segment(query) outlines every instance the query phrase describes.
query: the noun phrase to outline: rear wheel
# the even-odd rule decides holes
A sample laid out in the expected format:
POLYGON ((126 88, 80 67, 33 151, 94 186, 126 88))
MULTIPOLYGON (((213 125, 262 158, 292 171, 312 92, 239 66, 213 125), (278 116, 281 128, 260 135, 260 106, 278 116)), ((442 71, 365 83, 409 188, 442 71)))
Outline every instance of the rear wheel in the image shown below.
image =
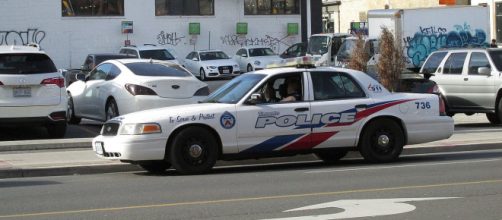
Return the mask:
POLYGON ((68 98, 67 113, 67 120, 69 124, 78 124, 81 122, 81 118, 75 116, 74 105, 73 98, 72 100, 71 94, 68 94, 68 98))
POLYGON ((182 174, 194 174, 207 172, 212 169, 219 155, 219 149, 217 140, 208 130, 200 127, 189 127, 184 129, 179 133, 177 134, 172 143, 169 150, 169 160, 175 169, 182 174))
POLYGON ((404 145, 404 133, 398 123, 390 119, 379 119, 369 123, 363 131, 359 145, 360 152, 364 159, 370 162, 375 162, 379 163, 386 162, 390 162, 396 160, 401 153, 404 145))
POLYGON ((66 121, 47 125, 46 128, 51 138, 62 138, 65 136, 66 132, 67 125, 66 121))
POLYGON ((201 68, 200 71, 200 77, 201 81, 205 81, 206 80, 206 76, 205 72, 203 68, 201 68))
POLYGON ((161 161, 156 161, 142 162, 138 164, 140 167, 150 173, 162 173, 164 172, 172 166, 167 162, 163 160, 161 161))
POLYGON ((335 149, 327 149, 315 153, 316 156, 320 159, 324 161, 325 163, 332 164, 337 162, 348 154, 348 152, 347 150, 335 149))
POLYGON ((491 124, 501 124, 502 122, 502 99, 498 99, 498 101, 495 109, 495 113, 487 113, 486 116, 488 120, 489 120, 491 124))
POLYGON ((115 100, 114 99, 110 99, 107 103, 106 108, 106 121, 107 121, 118 116, 119 116, 119 112, 118 107, 115 100))

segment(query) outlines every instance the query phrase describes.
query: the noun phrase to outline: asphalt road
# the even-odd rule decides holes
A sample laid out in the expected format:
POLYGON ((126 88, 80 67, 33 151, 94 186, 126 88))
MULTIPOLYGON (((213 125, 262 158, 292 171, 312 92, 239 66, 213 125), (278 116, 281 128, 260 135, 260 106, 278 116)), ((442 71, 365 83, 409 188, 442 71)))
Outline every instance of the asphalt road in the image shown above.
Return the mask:
POLYGON ((0 180, 0 219, 192 219, 344 219, 357 216, 375 219, 502 219, 502 171, 502 150, 406 156, 396 163, 376 165, 366 164, 360 159, 344 160, 338 165, 327 166, 319 162, 308 162, 229 167, 218 167, 211 174, 192 176, 179 176, 170 171, 164 175, 150 175, 143 172, 134 172, 94 175, 38 178, 6 179, 0 180), (300 210, 286 211, 306 207, 300 210))
MULTIPOLYGON (((32 126, 28 127, 18 127, 14 128, 8 127, 0 127, 0 141, 26 140, 45 139, 50 139, 46 129, 42 127, 36 127, 32 126)), ((69 125, 67 128, 67 132, 64 138, 80 138, 95 137, 99 132, 101 128, 102 123, 97 121, 89 120, 84 119, 79 125, 69 125)), ((217 79, 213 80, 205 81, 208 85, 211 91, 215 90, 228 81, 228 79, 217 79)))

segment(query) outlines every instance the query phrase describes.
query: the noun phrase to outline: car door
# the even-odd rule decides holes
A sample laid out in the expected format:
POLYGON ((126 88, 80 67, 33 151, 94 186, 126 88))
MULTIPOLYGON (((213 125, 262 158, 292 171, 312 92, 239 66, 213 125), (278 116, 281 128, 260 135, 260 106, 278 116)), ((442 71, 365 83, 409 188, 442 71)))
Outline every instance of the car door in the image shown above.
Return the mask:
MULTIPOLYGON (((93 113, 103 120, 106 120, 106 104, 108 97, 122 97, 116 93, 125 92, 125 88, 117 88, 118 86, 113 80, 119 75, 121 74, 121 70, 114 64, 109 64, 109 69, 105 77, 105 80, 99 84, 96 88, 99 92, 96 92, 95 103, 97 103, 97 107, 93 113)), ((122 100, 116 100, 117 104, 122 100)), ((119 112, 120 114, 120 107, 119 112)))
POLYGON ((345 72, 325 71, 317 71, 313 70, 310 74, 311 85, 312 89, 311 93, 313 94, 311 102, 312 124, 312 144, 317 148, 343 147, 352 146, 356 144, 358 130, 361 125, 361 121, 356 120, 356 115, 359 111, 363 111, 370 107, 373 102, 365 93, 361 86, 354 78, 345 72))
POLYGON ((86 85, 84 93, 84 106, 82 113, 87 117, 95 119, 102 119, 100 112, 102 110, 104 115, 104 108, 99 101, 100 97, 100 88, 105 82, 106 76, 109 71, 112 65, 108 63, 104 63, 99 65, 91 72, 86 81, 86 85))
POLYGON ((484 52, 471 52, 468 61, 467 76, 464 77, 464 86, 466 90, 465 98, 470 101, 466 103, 473 105, 469 107, 480 109, 478 108, 489 109, 493 109, 495 104, 494 100, 496 100, 496 94, 494 82, 494 77, 485 75, 479 74, 478 69, 481 67, 485 67, 493 69, 488 58, 484 52))
POLYGON ((184 61, 184 65, 189 71, 195 75, 199 75, 198 69, 197 71, 194 71, 194 63, 193 59, 195 56, 196 52, 190 52, 186 57, 184 61))
POLYGON ((246 154, 268 154, 289 151, 307 150, 311 148, 310 141, 310 135, 311 131, 310 124, 310 105, 306 95, 307 87, 305 73, 301 72, 293 72, 277 75, 267 80, 259 86, 259 88, 252 93, 257 94, 264 95, 263 91, 266 85, 270 85, 274 88, 273 92, 276 98, 274 102, 266 102, 255 104, 245 104, 239 107, 237 112, 238 140, 239 152, 246 154), (299 80, 302 88, 298 88, 299 97, 296 101, 284 102, 280 101, 287 96, 284 91, 288 80, 299 80))
POLYGON ((235 60, 239 65, 241 70, 245 70, 247 68, 246 64, 247 66, 246 60, 248 55, 247 54, 247 50, 245 49, 241 49, 237 51, 235 60))
POLYGON ((448 54, 442 68, 438 69, 438 74, 431 77, 431 80, 435 81, 439 86, 446 100, 449 110, 455 109, 459 109, 464 108, 471 105, 465 98, 465 94, 469 91, 464 88, 464 78, 466 77, 467 71, 464 71, 464 67, 465 61, 467 57, 467 52, 453 52, 448 54))

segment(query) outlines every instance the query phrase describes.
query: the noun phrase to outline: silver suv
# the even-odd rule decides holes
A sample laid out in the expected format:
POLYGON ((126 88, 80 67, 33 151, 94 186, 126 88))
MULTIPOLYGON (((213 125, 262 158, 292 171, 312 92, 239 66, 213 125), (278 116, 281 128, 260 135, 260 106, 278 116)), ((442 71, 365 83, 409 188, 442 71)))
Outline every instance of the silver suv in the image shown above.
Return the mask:
POLYGON ((134 45, 122 47, 119 52, 121 54, 126 54, 130 56, 135 58, 146 59, 152 59, 169 61, 175 63, 179 65, 179 63, 177 60, 175 55, 172 54, 175 52, 169 50, 165 48, 159 47, 153 44, 145 44, 142 46, 134 46, 134 45))
POLYGON ((501 99, 502 95, 502 49, 469 48, 467 49, 449 49, 436 51, 430 54, 421 69, 420 73, 431 76, 429 78, 437 83, 439 91, 445 100, 447 113, 451 116, 457 113, 463 113, 470 115, 477 113, 485 113, 489 121, 493 124, 501 124, 502 120, 502 103, 501 99))
POLYGON ((66 130, 66 120, 67 98, 64 79, 60 70, 57 70, 53 62, 46 53, 40 50, 39 47, 23 46, 0 46, 0 126, 28 126, 37 125, 46 127, 49 134, 53 137, 64 137, 66 130))

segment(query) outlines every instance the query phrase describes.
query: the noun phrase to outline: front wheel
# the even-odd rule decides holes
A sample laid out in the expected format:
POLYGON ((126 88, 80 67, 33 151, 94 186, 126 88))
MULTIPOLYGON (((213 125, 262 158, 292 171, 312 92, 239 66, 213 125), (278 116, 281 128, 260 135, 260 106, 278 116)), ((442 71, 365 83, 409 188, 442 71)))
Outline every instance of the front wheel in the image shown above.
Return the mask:
POLYGON ((110 99, 107 103, 106 108, 106 121, 107 121, 118 116, 119 116, 119 112, 117 104, 115 100, 114 99, 110 99))
POLYGON ((207 172, 212 169, 219 155, 219 149, 217 140, 208 130, 200 127, 189 127, 184 129, 179 133, 177 134, 172 143, 169 150, 169 160, 174 168, 181 174, 194 174, 207 172))
POLYGON ((337 162, 348 154, 348 152, 347 150, 335 149, 327 149, 325 150, 324 150, 314 153, 318 158, 322 160, 326 163, 331 164, 337 163, 337 162))
POLYGON ((205 81, 206 80, 206 76, 205 72, 203 68, 201 68, 200 71, 200 77, 201 81, 205 81))
POLYGON ((252 72, 253 70, 253 68, 251 64, 248 64, 247 68, 247 72, 252 72))
POLYGON ((68 93, 68 97, 67 114, 67 120, 69 124, 78 124, 81 122, 81 118, 75 116, 74 103, 71 95, 69 94, 68 93))
POLYGON ((399 124, 391 119, 379 119, 369 123, 363 131, 359 145, 359 149, 361 154, 366 161, 381 163, 394 161, 398 158, 402 151, 404 144, 404 133, 399 124))

